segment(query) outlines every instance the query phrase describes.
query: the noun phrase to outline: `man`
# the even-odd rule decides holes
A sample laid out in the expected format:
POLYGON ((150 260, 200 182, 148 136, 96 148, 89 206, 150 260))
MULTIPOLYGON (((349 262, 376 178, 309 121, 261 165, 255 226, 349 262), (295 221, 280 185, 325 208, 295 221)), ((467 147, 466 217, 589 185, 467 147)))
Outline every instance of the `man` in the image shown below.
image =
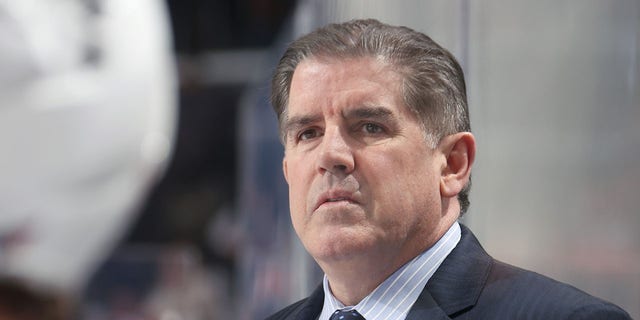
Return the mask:
POLYGON ((323 284, 311 296, 280 311, 268 319, 550 319, 629 319, 628 315, 621 309, 569 286, 530 272, 493 260, 482 248, 471 232, 456 221, 469 207, 468 192, 475 153, 475 140, 470 130, 463 72, 453 56, 425 35, 404 27, 393 27, 374 20, 358 20, 340 24, 328 25, 292 43, 282 57, 273 77, 272 101, 279 120, 285 151, 283 170, 290 189, 290 207, 293 226, 304 246, 325 272, 323 284))

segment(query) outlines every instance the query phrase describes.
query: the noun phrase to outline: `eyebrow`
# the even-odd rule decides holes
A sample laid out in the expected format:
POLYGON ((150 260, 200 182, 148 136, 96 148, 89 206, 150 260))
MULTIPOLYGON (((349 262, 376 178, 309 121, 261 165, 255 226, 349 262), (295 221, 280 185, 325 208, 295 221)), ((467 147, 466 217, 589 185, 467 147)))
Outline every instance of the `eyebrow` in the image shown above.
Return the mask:
POLYGON ((346 111, 345 118, 350 119, 354 118, 357 119, 372 119, 387 120, 393 116, 393 112, 387 108, 383 107, 361 107, 346 111))

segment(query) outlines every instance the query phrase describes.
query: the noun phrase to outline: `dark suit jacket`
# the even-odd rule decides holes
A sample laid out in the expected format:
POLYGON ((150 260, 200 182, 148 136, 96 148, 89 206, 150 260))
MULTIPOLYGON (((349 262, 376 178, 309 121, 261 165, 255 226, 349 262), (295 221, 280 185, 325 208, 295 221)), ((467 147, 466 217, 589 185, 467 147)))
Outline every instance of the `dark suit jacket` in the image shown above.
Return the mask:
MULTIPOLYGON (((571 286, 556 281, 536 273, 518 268, 495 260, 486 253, 476 238, 468 228, 462 226, 462 236, 460 241, 429 281, 407 316, 407 320, 428 319, 606 319, 630 319, 629 315, 617 306, 589 295, 571 286)), ((320 285, 311 296, 289 306, 268 318, 268 320, 315 320, 320 315, 324 299, 323 289, 320 285)))

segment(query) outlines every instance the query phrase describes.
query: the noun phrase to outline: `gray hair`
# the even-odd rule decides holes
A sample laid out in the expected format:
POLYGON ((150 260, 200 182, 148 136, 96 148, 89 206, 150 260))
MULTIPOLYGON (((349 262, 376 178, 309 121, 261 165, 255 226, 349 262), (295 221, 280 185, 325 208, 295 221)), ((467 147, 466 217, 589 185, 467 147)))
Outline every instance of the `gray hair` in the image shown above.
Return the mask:
MULTIPOLYGON (((470 124, 463 71, 453 55, 426 35, 403 26, 391 26, 372 19, 367 19, 327 25, 308 34, 291 43, 277 65, 272 80, 271 101, 280 123, 280 138, 285 140, 282 123, 286 120, 290 86, 294 72, 299 63, 309 58, 343 59, 365 57, 374 57, 392 65, 403 79, 402 89, 404 103, 421 120, 427 142, 433 149, 443 137, 454 133, 470 131, 470 124)), ((465 213, 469 205, 468 195, 471 182, 457 195, 461 208, 461 214, 465 213)))

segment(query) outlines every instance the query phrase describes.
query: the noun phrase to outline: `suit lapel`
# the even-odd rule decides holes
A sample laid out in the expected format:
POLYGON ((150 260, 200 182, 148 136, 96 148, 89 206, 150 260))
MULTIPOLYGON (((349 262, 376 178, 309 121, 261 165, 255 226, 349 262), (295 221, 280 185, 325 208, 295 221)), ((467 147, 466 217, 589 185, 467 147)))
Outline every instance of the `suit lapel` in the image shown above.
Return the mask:
POLYGON ((437 304, 432 296, 427 290, 423 290, 423 291, 414 304, 406 318, 406 320, 424 320, 422 319, 439 320, 450 319, 441 308, 437 304))
POLYGON ((488 277, 493 260, 484 250, 469 229, 461 225, 462 234, 460 242, 443 262, 436 272, 428 282, 409 314, 407 320, 425 319, 428 314, 435 319, 449 319, 447 315, 452 317, 475 305, 488 277))
POLYGON ((319 285, 315 290, 309 297, 301 306, 297 312, 286 319, 297 320, 313 320, 317 319, 321 312, 324 301, 324 291, 322 285, 319 285))

